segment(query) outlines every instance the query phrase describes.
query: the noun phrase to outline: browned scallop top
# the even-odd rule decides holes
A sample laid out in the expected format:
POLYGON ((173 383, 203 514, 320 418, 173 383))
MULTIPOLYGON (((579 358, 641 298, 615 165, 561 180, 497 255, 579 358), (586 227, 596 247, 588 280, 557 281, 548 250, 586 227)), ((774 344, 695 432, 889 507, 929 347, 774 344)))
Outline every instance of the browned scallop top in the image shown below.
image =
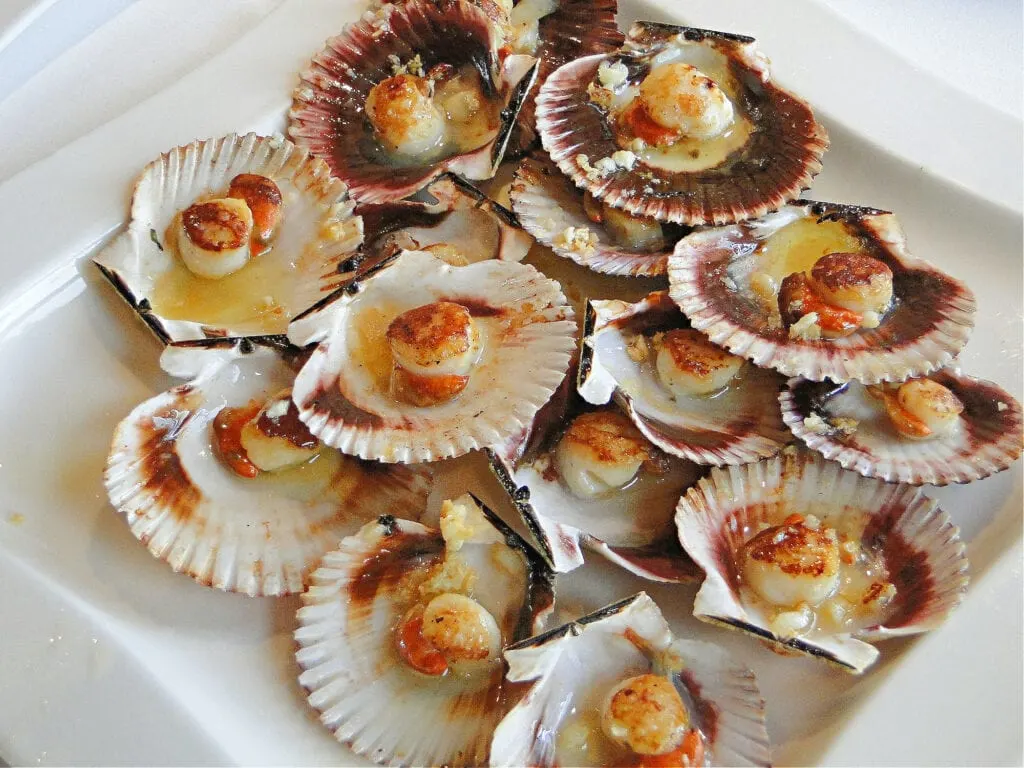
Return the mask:
POLYGON ((396 317, 390 324, 385 337, 393 346, 401 345, 403 355, 412 357, 418 365, 436 364, 469 350, 471 341, 471 315, 468 309, 460 304, 447 301, 439 301, 409 310, 396 317))
POLYGON ((696 376, 705 377, 717 371, 734 365, 736 361, 735 356, 716 346, 698 331, 690 329, 676 329, 665 333, 661 340, 661 345, 670 355, 677 370, 688 372, 696 376))
POLYGON ((834 534, 825 529, 815 530, 800 522, 771 527, 759 533, 744 545, 743 551, 747 558, 776 565, 781 571, 788 574, 818 576, 835 573, 839 566, 837 539, 834 534))
POLYGON ((431 95, 431 84, 429 80, 409 74, 401 74, 384 79, 371 90, 366 100, 366 111, 376 127, 385 133, 397 132, 402 133, 409 125, 410 121, 419 117, 431 95))
POLYGON ((268 437, 285 439, 297 447, 302 448, 314 448, 320 443, 310 432, 304 423, 300 421, 297 407, 291 398, 290 391, 279 394, 262 410, 256 423, 256 428, 268 437), (267 412, 272 410, 271 405, 287 400, 287 410, 279 416, 272 416, 267 412))
POLYGON ((279 188, 273 180, 265 176, 257 174, 239 174, 231 181, 228 192, 228 197, 244 200, 252 212, 256 230, 262 239, 268 239, 277 221, 282 201, 282 196, 279 188))
POLYGON ((217 251, 238 248, 249 238, 250 230, 247 222, 229 210, 214 202, 193 204, 182 212, 182 221, 185 232, 191 241, 205 250, 217 251))
POLYGON ((843 252, 827 254, 818 260, 812 269, 811 277, 826 288, 833 290, 863 286, 869 286, 877 281, 884 280, 891 283, 893 275, 889 267, 879 259, 860 253, 843 252))
POLYGON ((681 727, 688 725, 689 715, 673 683, 665 676, 653 674, 644 674, 633 679, 613 695, 609 702, 609 713, 613 719, 627 728, 630 733, 630 745, 641 754, 660 754, 672 748, 677 740, 673 738, 681 727))
POLYGON ((613 462, 648 459, 651 453, 650 446, 627 416, 617 411, 608 410, 583 413, 574 420, 563 436, 564 440, 589 448, 601 462, 613 462))

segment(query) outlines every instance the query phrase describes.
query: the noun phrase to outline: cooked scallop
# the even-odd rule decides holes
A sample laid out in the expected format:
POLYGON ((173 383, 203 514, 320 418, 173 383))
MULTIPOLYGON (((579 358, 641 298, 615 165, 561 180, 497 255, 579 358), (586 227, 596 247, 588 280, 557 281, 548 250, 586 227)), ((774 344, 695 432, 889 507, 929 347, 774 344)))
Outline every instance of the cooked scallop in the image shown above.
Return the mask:
POLYGON ((835 593, 839 582, 840 554, 838 538, 833 528, 811 528, 798 516, 779 525, 767 528, 750 539, 739 552, 740 568, 744 580, 755 593, 773 605, 781 607, 795 607, 804 604, 816 606, 835 593))
POLYGON ((908 380, 900 386, 896 394, 896 399, 900 407, 927 429, 928 435, 913 434, 909 436, 937 436, 948 434, 957 424, 964 409, 964 405, 956 395, 942 384, 926 378, 908 380))
POLYGON ((665 333, 657 344, 658 348, 656 363, 659 378, 663 385, 677 398, 705 395, 721 390, 738 374, 744 363, 744 358, 729 353, 715 345, 699 332, 691 329, 676 329, 665 333))
POLYGON ((501 636, 499 628, 493 616, 477 601, 459 593, 445 593, 433 598, 425 607, 423 618, 423 637, 443 654, 451 666, 462 662, 477 662, 495 659, 500 652, 501 636))
POLYGON ((191 205, 180 214, 177 241, 178 253, 186 267, 197 276, 212 279, 222 278, 243 268, 250 258, 250 239, 253 229, 253 216, 245 201, 232 198, 210 200, 191 205))
POLYGON ((873 312, 880 315, 886 311, 891 303, 893 292, 893 274, 885 263, 873 257, 858 253, 830 253, 817 260, 811 271, 810 280, 812 289, 824 302, 858 313, 873 312))
POLYGON ((637 429, 623 413, 611 410, 588 412, 577 416, 562 437, 554 453, 556 467, 569 489, 578 497, 587 498, 626 486, 637 475, 643 462, 650 457, 650 446, 637 429))
POLYGON ((734 110, 731 101, 715 82, 695 67, 681 62, 674 62, 655 67, 640 85, 639 99, 648 117, 661 127, 675 132, 679 135, 699 139, 709 139, 723 133, 734 120, 734 110))
POLYGON ((606 736, 619 745, 625 746, 640 755, 663 755, 674 751, 682 742, 689 727, 690 718, 682 699, 671 680, 662 675, 644 674, 622 681, 610 691, 601 708, 601 726, 606 736))
POLYGON ((419 155, 427 153, 438 146, 443 139, 445 127, 444 117, 433 102, 432 83, 428 79, 408 74, 400 74, 383 80, 371 89, 366 100, 365 111, 380 141, 391 150, 404 155, 419 155))
POLYGON ((241 445, 249 460, 261 471, 270 472, 298 465, 308 461, 319 452, 321 447, 319 441, 311 435, 306 426, 298 419, 298 412, 291 398, 291 389, 285 389, 266 402, 256 417, 243 426, 240 435, 241 445))
POLYGON ((265 176, 257 174, 239 174, 233 178, 230 184, 227 197, 244 200, 251 212, 256 237, 264 244, 269 241, 280 218, 282 203, 282 196, 279 188, 273 180, 265 176))

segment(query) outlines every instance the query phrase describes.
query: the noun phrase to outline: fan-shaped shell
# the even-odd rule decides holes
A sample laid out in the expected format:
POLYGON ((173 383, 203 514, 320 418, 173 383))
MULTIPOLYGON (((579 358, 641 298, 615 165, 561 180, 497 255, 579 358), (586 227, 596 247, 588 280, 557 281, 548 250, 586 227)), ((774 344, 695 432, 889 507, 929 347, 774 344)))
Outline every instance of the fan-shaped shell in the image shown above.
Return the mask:
POLYGON ((745 631, 780 648, 805 653, 828 661, 849 672, 860 674, 875 661, 879 653, 870 641, 920 633, 936 628, 959 605, 966 590, 968 561, 956 527, 934 501, 912 486, 888 484, 849 472, 809 451, 787 449, 777 457, 753 464, 714 470, 679 501, 676 520, 682 545, 706 575, 694 604, 694 615, 702 620, 745 631), (792 513, 815 515, 823 524, 849 531, 862 549, 880 555, 896 594, 882 622, 847 632, 830 633, 814 630, 803 636, 782 636, 771 631, 764 609, 742 596, 737 552, 748 539, 758 532, 760 524, 777 525, 792 513))
POLYGON ((341 285, 346 276, 338 269, 357 248, 362 240, 362 220, 355 215, 344 184, 332 177, 326 164, 282 138, 232 134, 215 140, 196 141, 171 150, 145 167, 135 185, 128 228, 94 259, 102 272, 163 342, 285 333, 289 321, 341 285), (282 194, 281 220, 269 251, 255 257, 238 272, 216 281, 192 276, 177 254, 174 237, 167 235, 177 214, 202 198, 225 193, 232 179, 242 172, 267 176, 276 183, 282 194))
POLYGON ((552 395, 565 376, 574 347, 575 320, 558 285, 527 265, 491 259, 456 268, 422 251, 405 251, 376 271, 352 283, 335 302, 292 324, 290 336, 296 345, 320 344, 297 378, 294 393, 302 419, 320 440, 350 454, 392 462, 427 461, 460 455, 481 447, 500 445, 527 428, 537 411, 552 395), (432 407, 416 407, 394 400, 388 386, 393 365, 383 334, 392 319, 406 310, 444 299, 467 306, 482 337, 482 352, 464 391, 452 400, 432 407))
POLYGON ((260 339, 186 343, 167 347, 160 362, 169 373, 190 380, 140 404, 117 426, 104 478, 112 505, 125 516, 132 532, 153 554, 206 586, 253 595, 282 595, 302 591, 305 577, 338 540, 384 512, 419 518, 433 483, 430 470, 424 467, 393 466, 357 460, 330 450, 305 466, 251 479, 240 478, 224 465, 213 447, 212 424, 220 409, 262 402, 292 382, 301 357, 299 350, 260 339))
POLYGON ((758 221, 699 231, 679 241, 669 263, 670 294, 695 327, 727 350, 785 374, 819 380, 876 382, 895 381, 926 374, 949 364, 965 345, 973 327, 976 306, 974 296, 963 283, 909 253, 903 231, 893 214, 875 209, 824 202, 800 201, 758 221), (763 272, 778 281, 791 273, 807 270, 825 253, 856 249, 885 263, 893 273, 894 304, 876 329, 861 329, 844 338, 815 340, 791 337, 781 322, 776 299, 763 297, 752 288, 752 276, 763 272), (766 267, 767 254, 777 247, 777 251, 766 267))
POLYGON ((797 378, 791 379, 780 397, 784 420, 794 434, 808 446, 847 469, 890 482, 942 485, 971 482, 1006 469, 1020 457, 1023 443, 1021 406, 1014 398, 995 384, 946 369, 928 377, 948 388, 965 405, 959 426, 949 435, 920 440, 902 437, 893 427, 881 403, 856 381, 840 387, 830 382, 814 382, 797 378))
POLYGON ((412 0, 401 5, 386 5, 349 26, 339 36, 332 38, 301 75, 289 115, 289 135, 297 142, 328 162, 333 173, 347 183, 353 196, 360 202, 379 203, 407 197, 447 170, 472 179, 490 179, 501 160, 518 111, 536 76, 536 59, 521 55, 499 56, 500 33, 483 10, 464 0, 446 0, 437 4, 426 0, 412 0), (437 65, 471 68, 482 76, 486 96, 500 105, 500 122, 478 146, 443 146, 441 156, 398 160, 388 156, 375 136, 364 109, 372 86, 393 75, 396 67, 405 66, 417 56, 425 73, 437 65))
POLYGON ((690 711, 692 725, 701 731, 707 743, 705 757, 712 766, 770 765, 770 751, 763 700, 752 672, 709 643, 675 638, 655 603, 643 592, 507 649, 508 679, 530 683, 525 695, 497 727, 491 749, 491 766, 604 764, 583 762, 601 756, 568 750, 559 733, 571 727, 583 727, 590 753, 600 743, 601 735, 589 733, 587 717, 595 712, 604 691, 630 676, 650 672, 670 677, 690 711))
POLYGON ((747 366, 723 392, 712 397, 674 398, 660 382, 650 352, 638 360, 631 343, 635 337, 675 328, 686 328, 687 321, 670 299, 666 291, 652 293, 635 305, 615 300, 590 301, 586 320, 579 377, 579 391, 586 401, 597 404, 616 399, 648 440, 667 452, 703 465, 741 464, 776 454, 789 439, 777 407, 777 396, 783 381, 773 372, 747 366))
MULTIPOLYGON (((446 543, 439 531, 420 524, 385 516, 342 541, 338 550, 328 553, 313 577, 298 614, 297 659, 303 671, 299 679, 324 725, 343 743, 375 762, 400 765, 483 765, 495 725, 517 698, 518 691, 505 680, 503 665, 493 665, 484 675, 467 680, 456 676, 429 678, 405 666, 396 652, 392 632, 429 577, 430 568, 446 560, 446 543)), ((553 600, 551 575, 519 538, 484 508, 472 534, 450 555, 476 572, 472 596, 496 618, 505 645, 538 632, 553 600)), ((459 502, 474 503, 468 495, 459 502)))
POLYGON ((545 80, 537 96, 537 127, 544 147, 565 175, 606 203, 634 215, 688 225, 721 224, 762 216, 798 196, 821 168, 821 158, 828 145, 827 135, 807 104, 770 81, 767 60, 758 50, 752 37, 640 21, 631 28, 621 52, 586 56, 560 67, 545 80), (654 160, 647 148, 632 153, 637 161, 602 171, 602 162, 621 151, 633 152, 617 140, 607 109, 593 102, 587 86, 597 83, 601 63, 621 62, 629 69, 625 87, 637 86, 653 65, 677 59, 696 66, 716 80, 730 98, 739 117, 736 126, 744 125, 750 134, 740 145, 690 169, 673 170, 654 160))

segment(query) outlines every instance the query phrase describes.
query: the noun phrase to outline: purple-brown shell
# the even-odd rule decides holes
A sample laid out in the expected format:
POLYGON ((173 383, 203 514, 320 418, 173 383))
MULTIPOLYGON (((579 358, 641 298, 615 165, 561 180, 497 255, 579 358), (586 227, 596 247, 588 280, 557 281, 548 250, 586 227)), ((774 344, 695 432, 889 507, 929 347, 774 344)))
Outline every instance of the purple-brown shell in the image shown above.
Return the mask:
POLYGON ((925 632, 938 627, 961 602, 968 584, 968 562, 959 531, 942 509, 918 488, 902 484, 889 484, 850 472, 810 451, 788 448, 775 458, 751 464, 714 470, 681 498, 676 517, 680 541, 706 576, 694 604, 694 615, 699 619, 749 633, 782 649, 801 652, 823 659, 851 673, 860 674, 877 660, 878 652, 869 641, 925 632), (880 554, 896 592, 882 623, 845 633, 782 637, 772 632, 760 610, 743 600, 738 551, 763 523, 778 525, 791 513, 815 515, 825 525, 842 524, 846 531, 858 534, 860 548, 880 554))
POLYGON ((601 404, 614 397, 644 436, 664 451, 703 465, 741 464, 774 455, 790 440, 777 406, 777 397, 784 381, 776 373, 747 365, 725 391, 706 397, 676 399, 661 383, 649 342, 645 341, 643 359, 638 359, 629 344, 636 337, 649 338, 653 333, 688 327, 688 322, 664 291, 659 291, 634 304, 613 300, 589 301, 585 325, 578 384, 581 395, 590 403, 601 404))
POLYGON ((941 485, 971 482, 1004 470, 1021 457, 1022 445, 1022 413, 1020 403, 995 384, 946 369, 928 377, 949 389, 964 405, 959 424, 948 435, 919 439, 905 438, 893 427, 881 402, 867 392, 864 386, 854 381, 840 387, 829 381, 815 382, 798 378, 791 379, 780 397, 784 420, 794 434, 808 446, 847 469, 889 482, 941 485))
POLYGON ((675 244, 690 229, 667 224, 662 228, 675 231, 665 232, 665 245, 663 249, 652 251, 636 250, 617 244, 603 226, 590 220, 585 212, 582 193, 548 158, 532 157, 524 160, 517 170, 510 193, 513 208, 524 228, 535 238, 564 258, 600 273, 628 276, 657 276, 666 274, 669 257, 675 244), (590 247, 573 248, 563 240, 568 227, 587 229, 596 238, 590 247))
POLYGON ((375 14, 369 13, 330 40, 302 74, 289 115, 289 134, 295 142, 327 161, 334 175, 346 181, 352 196, 360 202, 375 203, 401 199, 415 192, 449 169, 472 179, 490 179, 501 160, 518 111, 536 76, 536 61, 531 57, 516 55, 499 56, 500 33, 484 11, 464 0, 411 0, 403 5, 386 5, 375 14), (436 65, 467 66, 480 73, 488 96, 502 101, 501 123, 493 137, 482 145, 426 163, 388 161, 365 114, 365 103, 372 87, 393 74, 395 62, 406 63, 418 55, 425 73, 436 65))
POLYGON ((828 136, 806 103, 770 81, 766 58, 758 52, 752 37, 639 21, 630 29, 625 47, 618 53, 587 56, 564 65, 547 77, 537 97, 537 127, 544 147, 562 171, 601 200, 634 215, 688 225, 721 224, 757 217, 777 209, 800 194, 821 168, 821 158, 828 145, 828 136), (730 95, 737 113, 752 126, 748 140, 711 167, 689 171, 673 171, 640 161, 630 169, 620 167, 608 173, 592 172, 594 165, 626 147, 617 141, 608 110, 592 102, 587 87, 595 82, 602 62, 622 61, 629 70, 627 83, 637 85, 650 70, 650 60, 672 45, 702 46, 720 58, 735 87, 730 95))
POLYGON ((825 202, 799 201, 759 220, 694 232, 679 242, 669 262, 670 295, 696 328, 709 336, 713 342, 764 367, 772 367, 786 375, 820 380, 876 382, 897 381, 925 374, 948 365, 964 346, 973 327, 977 302, 968 286, 908 252, 904 234, 894 214, 876 209, 825 202), (794 223, 830 226, 839 223, 863 253, 883 262, 893 273, 893 302, 876 329, 861 329, 844 338, 829 339, 792 338, 780 318, 777 301, 765 299, 752 288, 752 276, 763 270, 758 257, 773 234, 794 223))

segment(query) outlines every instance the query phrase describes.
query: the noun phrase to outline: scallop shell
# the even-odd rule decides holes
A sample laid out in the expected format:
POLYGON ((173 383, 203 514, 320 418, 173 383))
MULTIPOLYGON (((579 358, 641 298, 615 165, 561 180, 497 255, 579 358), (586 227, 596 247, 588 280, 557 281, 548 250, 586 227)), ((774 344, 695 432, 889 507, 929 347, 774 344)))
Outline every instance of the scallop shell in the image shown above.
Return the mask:
POLYGON ((448 170, 472 179, 489 179, 501 161, 514 121, 536 75, 536 59, 516 54, 499 57, 500 34, 485 12, 465 0, 447 0, 435 4, 426 0, 412 0, 399 6, 388 5, 350 25, 338 36, 331 39, 300 77, 289 114, 289 136, 329 163, 333 174, 347 182, 353 196, 362 203, 378 203, 405 198, 448 170), (501 125, 495 136, 481 146, 422 165, 399 165, 384 162, 364 111, 367 96, 374 85, 392 74, 394 62, 407 62, 419 55, 425 72, 437 64, 469 65, 488 77, 488 85, 502 101, 501 125))
POLYGON ((416 250, 439 244, 453 244, 470 263, 490 258, 519 262, 523 260, 532 245, 532 237, 521 226, 515 214, 488 198, 478 189, 454 174, 445 174, 432 182, 416 195, 416 199, 356 206, 356 213, 363 218, 365 235, 363 246, 351 265, 354 271, 365 272, 402 250, 416 250))
POLYGON ((972 292, 962 283, 908 252, 904 234, 894 215, 877 209, 823 202, 800 201, 758 221, 696 232, 680 241, 669 263, 670 295, 696 328, 730 351, 748 358, 760 366, 772 367, 786 375, 841 382, 857 380, 868 384, 925 375, 949 364, 965 345, 973 327, 976 304, 972 292), (751 290, 751 276, 759 271, 755 250, 790 223, 813 220, 819 225, 837 222, 861 243, 864 252, 886 263, 893 272, 894 307, 875 330, 860 330, 845 338, 825 340, 790 339, 780 320, 777 305, 769 306, 751 290))
POLYGON ((497 727, 491 749, 491 766, 549 766, 581 763, 577 756, 559 758, 559 733, 574 713, 592 711, 591 698, 628 676, 650 672, 669 675, 690 711, 693 724, 704 733, 711 765, 770 765, 770 745, 765 722, 764 703, 753 673, 717 646, 703 642, 675 638, 656 604, 643 592, 507 649, 505 655, 509 665, 508 680, 531 683, 525 695, 497 727))
POLYGON ((531 532, 537 548, 557 573, 572 571, 584 563, 583 547, 594 551, 636 575, 655 581, 675 582, 696 580, 700 573, 679 545, 673 522, 675 505, 681 493, 698 479, 702 469, 690 462, 666 455, 662 474, 654 474, 642 469, 639 478, 617 493, 586 499, 574 495, 560 479, 552 459, 552 453, 565 426, 579 413, 593 409, 574 398, 556 418, 552 417, 537 425, 524 456, 511 458, 498 451, 487 451, 492 470, 531 532))
POLYGON ((879 653, 870 641, 925 632, 938 627, 960 603, 968 584, 966 552, 957 528, 935 502, 917 488, 862 477, 807 451, 788 449, 779 456, 756 464, 714 470, 680 500, 676 518, 681 544, 707 575, 694 603, 694 615, 700 619, 749 633, 781 649, 796 651, 820 658, 857 675, 873 664, 879 653), (768 629, 765 617, 756 606, 745 604, 740 595, 737 575, 736 552, 762 521, 776 525, 792 512, 816 515, 823 523, 858 524, 863 548, 881 551, 897 595, 885 622, 850 633, 813 633, 801 638, 782 638, 768 629))
MULTIPOLYGON (((473 689, 450 677, 431 679, 414 672, 398 659, 390 633, 413 601, 423 569, 444 559, 445 544, 440 532, 417 523, 385 516, 342 541, 340 548, 327 554, 314 576, 298 613, 297 660, 303 671, 298 681, 309 693, 309 704, 320 713, 321 722, 352 750, 379 763, 409 765, 479 765, 485 763, 493 729, 518 693, 504 681, 503 669, 497 666, 482 687, 473 689)), ((522 639, 539 630, 553 603, 552 576, 543 564, 509 528, 483 507, 489 526, 460 547, 458 554, 478 572, 474 597, 497 618, 506 643, 522 639), (506 570, 510 559, 495 560, 495 546, 515 557, 516 570, 506 570)))
POLYGON ((302 592, 305 577, 338 540, 384 512, 419 518, 433 484, 430 470, 424 467, 391 466, 361 461, 332 452, 303 467, 243 480, 222 464, 211 444, 211 423, 222 408, 244 406, 254 399, 264 400, 291 383, 302 353, 265 339, 187 342, 165 348, 160 364, 172 375, 190 380, 140 404, 117 427, 104 475, 111 503, 124 515, 134 535, 157 557, 204 585, 254 596, 273 596, 302 592))
POLYGON ((705 465, 741 464, 774 455, 791 439, 782 422, 776 399, 784 381, 773 372, 748 366, 725 392, 709 398, 692 398, 686 404, 675 400, 661 384, 650 362, 637 362, 629 355, 627 334, 687 327, 687 321, 670 300, 667 292, 653 292, 636 304, 613 300, 590 301, 586 320, 579 377, 579 392, 587 402, 599 404, 616 399, 648 440, 668 453, 705 465))
MULTIPOLYGON (((604 227, 588 219, 583 206, 583 194, 549 160, 528 157, 518 168, 511 190, 513 209, 528 232, 560 256, 600 273, 628 276, 656 276, 666 274, 669 257, 674 246, 674 241, 663 250, 654 252, 631 249, 615 244, 604 227), (585 228, 597 239, 592 247, 581 249, 568 248, 561 236, 570 227, 576 229, 585 228)), ((683 230, 678 233, 679 238, 690 230, 683 230)))
POLYGON ((362 239, 362 223, 348 200, 345 184, 331 177, 328 165, 286 140, 249 134, 195 142, 169 151, 145 167, 134 187, 128 228, 94 259, 101 271, 163 342, 285 333, 289 320, 307 309, 344 281, 338 266, 355 251, 362 239), (227 190, 232 178, 241 173, 261 174, 274 180, 283 196, 282 219, 271 250, 257 257, 236 275, 212 282, 191 276, 175 255, 166 233, 176 215, 203 196, 227 190), (231 300, 240 308, 219 316, 207 307, 185 309, 162 305, 163 294, 186 277, 180 290, 199 287, 219 307, 231 300), (252 270, 261 270, 256 281, 252 270))
POLYGON ((784 420, 794 434, 808 446, 847 469, 890 482, 941 485, 971 482, 1004 470, 1020 457, 1023 443, 1021 406, 1014 398, 995 384, 946 369, 928 377, 950 389, 965 406, 960 427, 950 435, 924 440, 903 438, 892 426, 881 404, 857 381, 840 387, 830 382, 814 382, 797 378, 791 379, 780 397, 784 420), (837 429, 830 421, 837 419, 852 419, 857 425, 848 430, 837 429))
POLYGON ((289 334, 296 345, 320 344, 296 379, 294 395, 302 419, 316 437, 346 453, 391 462, 427 461, 461 455, 477 448, 502 444, 525 429, 565 376, 575 344, 576 320, 557 284, 527 265, 491 259, 456 268, 423 251, 403 251, 393 260, 352 283, 335 302, 292 324, 289 334), (450 402, 423 409, 396 402, 382 379, 390 376, 390 357, 379 377, 359 362, 375 344, 386 345, 382 330, 402 311, 443 299, 458 302, 469 308, 483 337, 483 351, 465 390, 450 402), (372 316, 379 332, 372 338, 356 342, 372 316))
POLYGON ((617 54, 602 54, 583 57, 560 67, 545 80, 537 97, 537 128, 544 147, 565 175, 606 203, 635 215, 688 225, 722 224, 765 215, 799 195, 821 169, 821 160, 829 139, 807 104, 770 81, 767 58, 757 50, 754 39, 738 35, 639 21, 629 31, 625 47, 617 54), (628 83, 638 84, 655 58, 660 64, 669 57, 693 63, 724 85, 738 112, 753 127, 747 142, 713 166, 699 170, 675 171, 653 165, 641 150, 636 166, 605 173, 595 169, 600 161, 623 149, 617 142, 606 112, 591 101, 587 88, 596 79, 601 63, 619 60, 629 67, 628 83))
MULTIPOLYGON (((553 0, 556 9, 541 18, 538 26, 539 44, 532 53, 539 59, 537 83, 543 83, 552 72, 567 63, 581 56, 614 51, 622 45, 624 38, 617 25, 617 0, 553 0)), ((522 154, 536 142, 536 89, 531 89, 522 106, 509 143, 508 154, 513 157, 522 154)))

